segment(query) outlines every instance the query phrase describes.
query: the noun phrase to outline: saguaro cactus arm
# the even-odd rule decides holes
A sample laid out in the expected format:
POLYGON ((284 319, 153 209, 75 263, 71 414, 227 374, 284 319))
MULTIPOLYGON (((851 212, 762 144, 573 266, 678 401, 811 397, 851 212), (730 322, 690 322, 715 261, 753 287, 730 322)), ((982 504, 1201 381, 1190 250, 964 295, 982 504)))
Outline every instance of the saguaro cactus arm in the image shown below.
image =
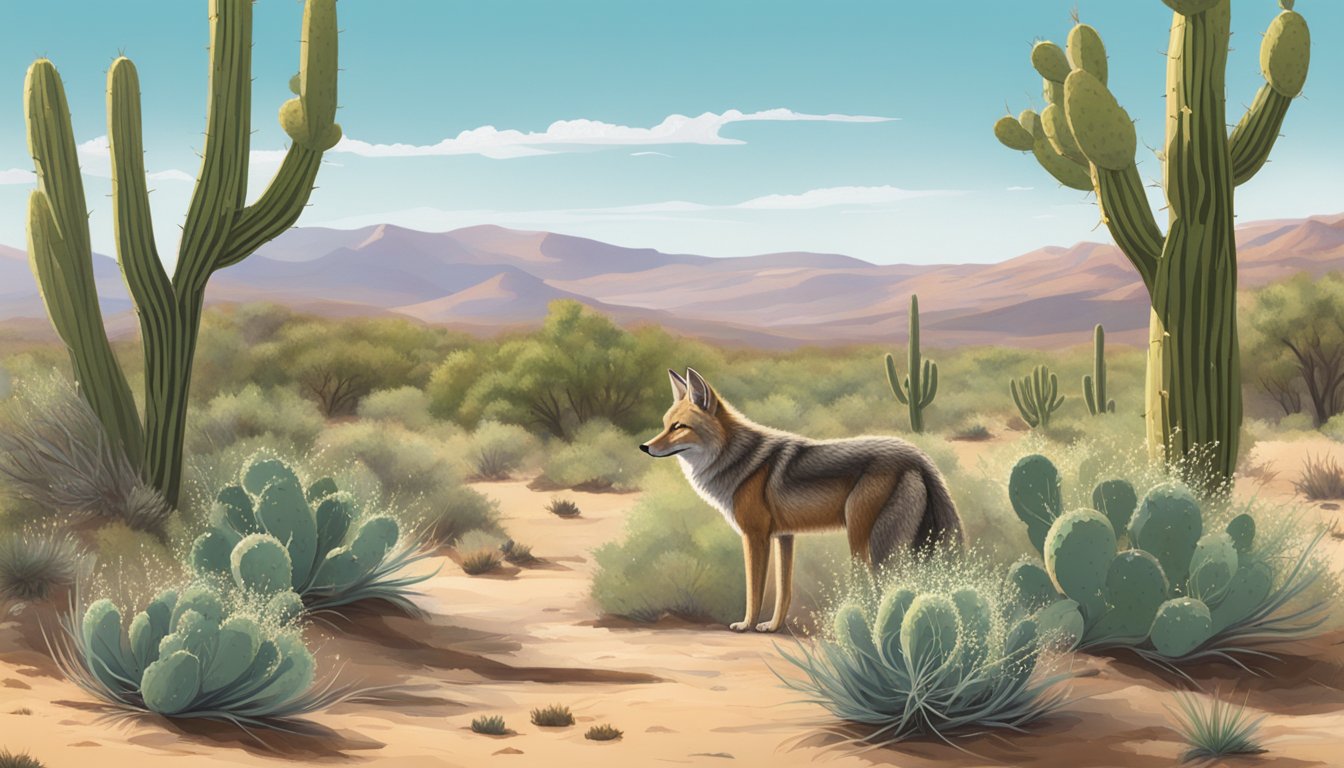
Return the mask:
POLYGON ((29 261, 52 323, 69 351, 75 375, 83 393, 111 438, 134 458, 143 449, 143 434, 131 392, 106 335, 96 292, 84 192, 66 98, 59 74, 49 60, 39 59, 29 69, 25 85, 25 108, 29 144, 37 174, 38 189, 30 196, 28 230, 29 261))
POLYGON ((1293 11, 1290 1, 1282 4, 1285 9, 1272 21, 1263 38, 1260 53, 1261 70, 1266 81, 1257 92, 1253 102, 1231 133, 1229 141, 1235 183, 1239 185, 1252 178, 1267 160, 1276 140, 1292 99, 1299 95, 1305 82, 1310 58, 1310 35, 1308 26, 1302 16, 1293 11))

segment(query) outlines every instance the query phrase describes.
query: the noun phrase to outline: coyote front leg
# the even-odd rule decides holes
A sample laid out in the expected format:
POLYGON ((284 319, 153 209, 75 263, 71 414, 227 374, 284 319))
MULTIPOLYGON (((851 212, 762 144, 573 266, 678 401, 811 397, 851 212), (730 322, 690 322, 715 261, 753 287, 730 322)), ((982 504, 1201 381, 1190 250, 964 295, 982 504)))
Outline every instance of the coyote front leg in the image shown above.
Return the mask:
POLYGON ((791 598, 793 568, 794 536, 790 534, 779 534, 773 537, 775 569, 775 596, 774 611, 770 621, 757 624, 756 629, 761 632, 776 632, 784 625, 789 607, 791 598))
POLYGON ((746 613, 743 621, 730 624, 732 630, 741 632, 753 628, 758 618, 763 600, 769 553, 769 536, 753 533, 743 533, 743 544, 746 584, 746 613))

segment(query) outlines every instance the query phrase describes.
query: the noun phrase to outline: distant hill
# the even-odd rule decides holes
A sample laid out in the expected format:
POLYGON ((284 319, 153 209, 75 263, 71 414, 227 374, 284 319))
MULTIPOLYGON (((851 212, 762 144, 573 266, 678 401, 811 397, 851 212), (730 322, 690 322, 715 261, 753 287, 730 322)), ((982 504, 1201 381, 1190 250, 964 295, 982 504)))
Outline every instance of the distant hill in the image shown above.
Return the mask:
MULTIPOLYGON (((1146 296, 1134 270, 1115 246, 1083 242, 1067 248, 1048 246, 998 264, 875 265, 843 255, 794 252, 725 259, 627 248, 572 236, 481 226, 434 234, 381 224, 351 231, 301 227, 285 234, 247 260, 216 275, 207 294, 209 302, 275 301, 321 315, 396 314, 481 333, 535 325, 545 316, 547 303, 562 298, 579 300, 627 324, 649 322, 714 341, 776 347, 903 341, 909 294, 920 294, 925 342, 931 346, 994 344, 1053 346, 1079 343, 1096 322, 1105 323, 1110 340, 1141 344, 1147 325, 1146 296)), ((1251 223, 1238 228, 1241 286, 1254 287, 1303 271, 1318 274, 1344 267, 1344 214, 1251 223)), ((0 319, 44 316, 23 252, 0 246, 0 319)), ((130 308, 114 261, 99 257, 96 272, 108 315, 123 315, 130 308)), ((113 322, 118 329, 134 325, 119 316, 113 322)))

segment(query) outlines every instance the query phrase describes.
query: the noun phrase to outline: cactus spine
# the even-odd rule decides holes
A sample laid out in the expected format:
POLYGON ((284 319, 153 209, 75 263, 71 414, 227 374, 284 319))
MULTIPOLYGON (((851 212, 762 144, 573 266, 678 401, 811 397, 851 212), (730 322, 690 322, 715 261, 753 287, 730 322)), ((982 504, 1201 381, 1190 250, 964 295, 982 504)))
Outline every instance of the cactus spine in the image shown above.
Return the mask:
POLYGON ((1058 377, 1045 366, 1036 366, 1032 374, 1022 378, 1020 388, 1017 379, 1010 380, 1010 392, 1024 420, 1032 428, 1048 429, 1051 416, 1064 402, 1065 396, 1058 394, 1058 377))
POLYGON ((1089 413, 1094 416, 1115 412, 1115 401, 1107 398, 1107 376, 1105 358, 1105 341, 1103 325, 1098 324, 1094 331, 1094 359, 1093 374, 1083 376, 1083 393, 1089 413))
POLYGON ((888 382, 895 396, 900 403, 908 406, 911 430, 916 433, 922 433, 924 429, 923 411, 933 400, 936 395, 938 386, 938 366, 933 360, 921 360, 918 297, 912 293, 909 312, 908 373, 902 381, 898 376, 893 355, 887 354, 885 360, 888 382))
POLYGON ((1309 62, 1309 32, 1305 21, 1286 0, 1265 34, 1260 51, 1261 69, 1266 81, 1230 135, 1226 129, 1225 76, 1230 34, 1230 0, 1163 0, 1174 12, 1168 51, 1166 142, 1160 156, 1170 222, 1164 235, 1145 199, 1142 180, 1134 161, 1136 138, 1130 118, 1107 88, 1107 61, 1100 37, 1092 27, 1078 23, 1069 34, 1067 56, 1053 43, 1038 43, 1031 61, 1043 78, 1048 105, 1043 113, 1001 118, 993 131, 1011 149, 1033 152, 1042 166, 1064 185, 1095 192, 1104 224, 1141 276, 1152 302, 1145 410, 1150 453, 1173 460, 1193 455, 1192 470, 1231 476, 1237 454, 1242 411, 1236 317, 1237 280, 1233 199, 1234 188, 1253 177, 1268 158, 1292 99, 1301 92, 1309 62))
POLYGON ((250 133, 252 0, 212 0, 209 10, 211 70, 203 163, 189 207, 173 277, 169 278, 155 247, 143 159, 138 75, 130 59, 116 58, 108 74, 107 112, 118 261, 139 317, 145 361, 145 412, 142 426, 130 389, 111 351, 94 289, 87 214, 68 107, 60 78, 52 62, 41 58, 30 67, 24 89, 28 135, 39 183, 29 202, 28 243, 31 265, 53 324, 68 347, 77 382, 111 437, 170 503, 176 504, 180 489, 187 399, 206 283, 214 271, 235 264, 294 224, 308 201, 323 153, 339 140, 341 130, 335 122, 337 53, 335 0, 306 0, 296 95, 280 110, 280 122, 293 142, 267 190, 251 206, 246 203, 250 133))

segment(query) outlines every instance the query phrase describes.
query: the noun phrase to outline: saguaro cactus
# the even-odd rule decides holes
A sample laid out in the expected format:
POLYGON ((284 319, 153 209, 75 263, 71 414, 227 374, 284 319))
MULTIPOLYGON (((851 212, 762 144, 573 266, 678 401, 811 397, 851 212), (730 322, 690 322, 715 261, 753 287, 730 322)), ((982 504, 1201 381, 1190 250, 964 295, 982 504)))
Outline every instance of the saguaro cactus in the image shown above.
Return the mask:
POLYGON ((1151 453, 1171 459, 1194 456, 1202 460, 1196 468, 1230 476, 1235 466, 1242 412, 1236 306, 1237 279, 1233 199, 1234 188, 1254 176, 1268 158, 1292 99, 1302 91, 1309 63, 1309 32, 1304 18, 1292 10, 1292 0, 1279 0, 1283 9, 1266 30, 1259 54, 1265 83, 1230 135, 1226 129, 1225 72, 1229 46, 1231 0, 1163 0, 1174 12, 1168 51, 1166 141, 1159 155, 1169 215, 1168 231, 1163 235, 1147 203, 1135 160, 1136 136, 1132 121, 1106 86, 1108 64, 1100 36, 1092 27, 1078 23, 1069 33, 1066 52, 1052 42, 1037 42, 1030 59, 1044 79, 1044 94, 1049 104, 1040 115, 1028 110, 1018 118, 1004 117, 995 125, 995 134, 1008 148, 1033 152, 1045 170, 1066 186, 1095 192, 1104 224, 1142 277, 1152 302, 1145 411, 1151 453))
POLYGON ((116 58, 108 74, 107 112, 118 259, 140 322, 145 362, 145 413, 142 427, 131 392, 108 343, 94 287, 87 215, 69 112, 61 80, 52 62, 41 58, 30 67, 24 91, 29 141, 39 185, 30 198, 28 234, 30 260, 51 320, 68 348, 79 387, 113 439, 172 504, 179 494, 187 396, 206 283, 214 271, 235 264, 294 224, 308 201, 323 153, 338 141, 342 132, 336 123, 337 37, 335 0, 306 0, 298 75, 290 81, 296 97, 283 104, 278 119, 293 142, 269 187, 251 206, 246 203, 250 136, 252 0, 210 0, 211 70, 202 165, 184 226, 174 274, 170 280, 155 247, 143 161, 138 75, 130 59, 116 58))
POLYGON ((938 366, 933 360, 922 360, 920 345, 919 311, 917 295, 912 294, 909 314, 908 373, 902 381, 898 376, 893 356, 887 353, 885 360, 888 382, 895 396, 900 403, 908 406, 911 428, 914 433, 924 432, 923 410, 934 400, 938 386, 938 366))
POLYGON ((1094 416, 1115 412, 1115 401, 1107 398, 1107 377, 1105 357, 1105 341, 1103 325, 1098 324, 1094 331, 1094 359, 1093 374, 1084 375, 1082 381, 1084 397, 1089 413, 1094 416))
POLYGON ((1032 428, 1048 429, 1051 416, 1064 402, 1065 396, 1058 394, 1058 377, 1043 364, 1035 368, 1032 374, 1024 377, 1020 383, 1015 379, 1010 379, 1010 392, 1024 420, 1032 428))

